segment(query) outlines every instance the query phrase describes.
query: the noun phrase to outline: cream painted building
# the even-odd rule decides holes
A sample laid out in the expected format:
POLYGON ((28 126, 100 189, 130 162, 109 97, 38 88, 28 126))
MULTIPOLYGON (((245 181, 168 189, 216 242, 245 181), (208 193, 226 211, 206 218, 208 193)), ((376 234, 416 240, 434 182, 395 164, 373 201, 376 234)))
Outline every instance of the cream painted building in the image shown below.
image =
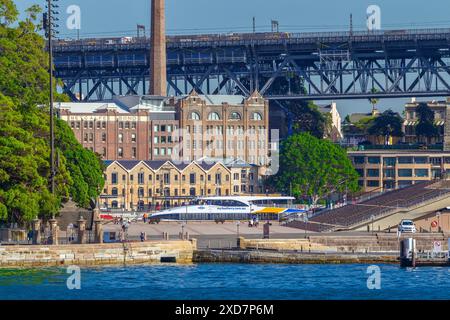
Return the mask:
POLYGON ((101 196, 103 208, 112 209, 141 210, 156 209, 181 205, 196 197, 205 196, 255 194, 262 190, 262 179, 258 176, 260 168, 237 161, 226 165, 221 162, 193 162, 180 164, 176 164, 169 161, 106 161, 105 186, 101 196))
POLYGON ((361 188, 366 192, 375 191, 386 191, 411 185, 417 182, 427 181, 440 178, 450 174, 450 152, 427 150, 369 150, 349 152, 348 154, 356 170, 360 176, 359 183, 361 188))

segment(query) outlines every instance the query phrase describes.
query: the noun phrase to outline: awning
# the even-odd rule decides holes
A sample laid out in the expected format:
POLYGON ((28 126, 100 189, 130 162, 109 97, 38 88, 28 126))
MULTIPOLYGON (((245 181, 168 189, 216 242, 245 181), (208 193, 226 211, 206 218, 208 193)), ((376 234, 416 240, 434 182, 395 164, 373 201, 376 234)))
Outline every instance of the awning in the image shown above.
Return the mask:
POLYGON ((253 213, 258 214, 279 214, 284 212, 285 210, 286 212, 286 208, 281 208, 267 207, 263 209, 255 212, 253 213))

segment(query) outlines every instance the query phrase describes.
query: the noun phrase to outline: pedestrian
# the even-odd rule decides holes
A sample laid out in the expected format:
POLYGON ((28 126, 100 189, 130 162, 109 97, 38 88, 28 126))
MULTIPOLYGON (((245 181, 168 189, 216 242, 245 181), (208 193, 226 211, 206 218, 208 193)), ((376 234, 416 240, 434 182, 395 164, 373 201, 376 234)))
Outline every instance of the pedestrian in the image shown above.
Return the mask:
POLYGON ((144 213, 143 218, 144 225, 146 223, 147 219, 147 215, 148 214, 144 213))
POLYGON ((140 233, 140 238, 141 242, 144 242, 145 240, 145 233, 143 232, 140 233))

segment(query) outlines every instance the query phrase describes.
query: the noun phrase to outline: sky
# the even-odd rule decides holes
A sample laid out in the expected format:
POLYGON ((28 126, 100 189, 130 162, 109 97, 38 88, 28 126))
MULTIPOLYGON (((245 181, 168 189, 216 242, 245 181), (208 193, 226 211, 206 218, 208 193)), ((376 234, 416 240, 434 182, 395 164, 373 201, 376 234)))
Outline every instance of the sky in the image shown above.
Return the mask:
MULTIPOLYGON (((280 31, 294 32, 311 31, 340 31, 349 29, 350 14, 352 14, 354 29, 365 30, 366 10, 369 5, 378 5, 381 10, 381 25, 383 29, 396 29, 438 27, 450 27, 450 0, 375 0, 371 1, 363 0, 216 0, 166 0, 166 9, 167 19, 166 26, 168 34, 220 33, 225 32, 250 32, 252 28, 252 20, 255 16, 257 31, 269 31, 271 19, 279 21, 280 31)), ((81 10, 81 37, 136 35, 136 24, 145 25, 148 33, 150 22, 150 0, 59 0, 60 10, 60 36, 76 38, 77 32, 66 28, 65 21, 69 15, 65 12, 70 5, 78 5, 81 10)), ((343 116, 350 112, 365 112, 372 108, 367 100, 348 101, 337 101, 339 110, 343 116)), ((382 99, 379 104, 379 109, 384 110, 391 108, 401 112, 407 99, 382 99)), ((45 0, 14 0, 21 12, 33 4, 44 5, 45 0)))

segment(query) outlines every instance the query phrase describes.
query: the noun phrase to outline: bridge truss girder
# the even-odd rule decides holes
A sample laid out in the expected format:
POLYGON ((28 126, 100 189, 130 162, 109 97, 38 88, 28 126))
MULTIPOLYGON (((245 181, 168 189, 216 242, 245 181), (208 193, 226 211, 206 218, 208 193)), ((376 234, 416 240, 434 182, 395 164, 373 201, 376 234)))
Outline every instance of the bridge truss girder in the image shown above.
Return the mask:
MULTIPOLYGON (((450 94, 450 56, 441 55, 439 50, 427 51, 418 51, 413 54, 398 53, 390 55, 382 52, 372 53, 350 53, 338 55, 329 54, 321 57, 319 53, 301 54, 292 54, 288 53, 274 56, 268 56, 249 49, 245 62, 222 64, 218 63, 200 64, 168 64, 168 92, 172 95, 186 95, 194 89, 201 94, 239 94, 248 95, 256 89, 267 98, 277 100, 303 99, 324 100, 352 98, 395 97, 445 96, 450 94)), ((149 74, 149 68, 146 64, 140 66, 58 69, 56 73, 63 82, 63 91, 75 101, 90 101, 111 99, 113 95, 147 94, 149 74)))

